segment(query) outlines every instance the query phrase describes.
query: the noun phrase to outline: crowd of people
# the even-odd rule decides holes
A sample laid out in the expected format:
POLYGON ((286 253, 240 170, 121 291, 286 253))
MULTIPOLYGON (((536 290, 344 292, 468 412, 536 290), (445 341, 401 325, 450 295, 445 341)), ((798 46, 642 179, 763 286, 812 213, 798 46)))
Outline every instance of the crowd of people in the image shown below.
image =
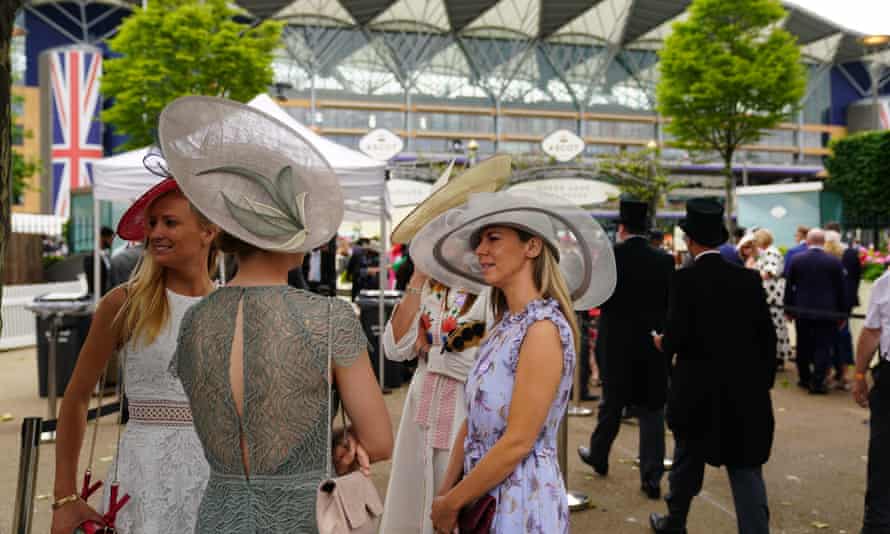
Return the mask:
MULTIPOLYGON (((625 416, 640 418, 640 490, 651 500, 661 497, 667 423, 676 441, 665 514, 652 513, 649 524, 656 533, 685 533, 689 509, 702 487, 706 464, 727 467, 740 534, 769 533, 769 506, 762 470, 772 451, 774 424, 770 393, 777 371, 795 354, 803 388, 824 394, 829 366, 843 379, 852 354, 846 323, 858 274, 844 264, 849 253, 829 229, 801 229, 801 245, 782 256, 765 228, 742 233, 729 245, 722 204, 712 199, 690 199, 682 226, 692 261, 677 270, 674 259, 649 241, 647 204, 623 197, 616 244, 587 212, 557 199, 531 198, 502 190, 511 173, 511 158, 497 155, 456 176, 447 175, 393 233, 398 268, 391 280, 405 292, 385 327, 383 341, 388 359, 417 361, 396 436, 368 357, 368 344, 352 304, 336 296, 338 269, 353 283, 353 301, 361 289, 380 286, 380 248, 364 239, 350 245, 335 238, 344 210, 339 183, 331 168, 299 135, 260 111, 221 98, 185 97, 172 102, 161 115, 158 129, 166 176, 126 211, 115 234, 145 247, 130 252, 139 261, 125 282, 111 283, 111 262, 102 257, 108 284, 63 400, 58 420, 52 534, 82 531, 235 533, 358 532, 449 534, 455 532, 550 533, 569 532, 568 501, 557 452, 557 432, 567 410, 576 368, 593 349, 603 389, 596 429, 578 455, 601 476, 608 476, 610 450, 625 416), (111 483, 98 507, 91 506, 77 481, 90 397, 115 355, 120 357, 130 414, 108 476, 111 483), (367 477, 374 463, 393 457, 386 498, 382 502, 367 477), (222 285, 214 281, 220 251, 235 259, 222 285), (796 352, 789 345, 788 318, 798 331, 796 352), (597 320, 596 344, 581 331, 597 320)), ((863 534, 888 533, 888 494, 886 353, 874 374, 868 489, 863 534)), ((855 361, 854 398, 865 405, 869 359, 890 333, 890 278, 884 276, 875 287, 855 361)))

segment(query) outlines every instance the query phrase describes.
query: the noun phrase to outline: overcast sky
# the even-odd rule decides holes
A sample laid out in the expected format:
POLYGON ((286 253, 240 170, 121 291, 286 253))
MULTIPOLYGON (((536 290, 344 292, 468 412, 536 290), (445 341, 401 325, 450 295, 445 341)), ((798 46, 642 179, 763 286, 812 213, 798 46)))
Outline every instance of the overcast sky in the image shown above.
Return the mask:
POLYGON ((788 3, 796 4, 827 19, 854 30, 867 34, 890 34, 890 0, 788 0, 788 3))

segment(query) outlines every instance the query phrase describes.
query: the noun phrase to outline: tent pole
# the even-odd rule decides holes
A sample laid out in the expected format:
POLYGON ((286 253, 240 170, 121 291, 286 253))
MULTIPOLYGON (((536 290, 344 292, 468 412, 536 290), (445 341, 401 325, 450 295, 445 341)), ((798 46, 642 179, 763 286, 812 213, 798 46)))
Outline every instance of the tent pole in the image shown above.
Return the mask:
POLYGON ((387 286, 388 280, 388 246, 389 238, 386 226, 386 211, 385 206, 381 202, 380 221, 380 238, 381 248, 379 256, 379 283, 378 312, 378 354, 379 376, 381 390, 386 391, 385 382, 385 359, 383 337, 384 339, 385 319, 385 301, 384 292, 387 286))
POLYGON ((100 219, 100 202, 95 196, 95 191, 92 192, 93 200, 93 238, 94 242, 93 257, 93 305, 97 308, 102 293, 101 280, 101 239, 100 230, 101 226, 100 219))

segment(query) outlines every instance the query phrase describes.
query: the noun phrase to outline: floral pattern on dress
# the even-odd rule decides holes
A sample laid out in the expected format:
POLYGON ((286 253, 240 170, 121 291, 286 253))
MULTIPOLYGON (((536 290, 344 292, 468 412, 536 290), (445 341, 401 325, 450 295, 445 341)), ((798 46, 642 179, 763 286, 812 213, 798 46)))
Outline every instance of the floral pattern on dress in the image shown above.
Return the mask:
POLYGON ((569 532, 568 503, 556 453, 557 432, 569 399, 575 362, 574 340, 570 325, 554 299, 532 301, 520 314, 506 313, 479 349, 479 355, 466 383, 467 413, 467 437, 465 441, 464 473, 468 473, 505 432, 512 396, 521 345, 530 326, 537 321, 548 320, 557 325, 563 349, 563 371, 558 391, 544 424, 531 452, 504 481, 488 492, 498 501, 491 532, 504 534, 519 532, 549 534, 569 532))

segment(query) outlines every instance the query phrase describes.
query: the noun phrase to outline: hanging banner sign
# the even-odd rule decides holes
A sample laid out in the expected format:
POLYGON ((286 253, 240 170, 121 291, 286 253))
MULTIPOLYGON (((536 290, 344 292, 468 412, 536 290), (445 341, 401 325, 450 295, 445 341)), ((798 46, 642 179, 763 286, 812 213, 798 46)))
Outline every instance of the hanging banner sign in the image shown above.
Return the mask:
POLYGON ((585 145, 583 140, 579 136, 568 130, 562 129, 553 132, 543 139, 541 146, 543 151, 550 156, 561 162, 567 162, 572 160, 583 152, 585 145))
POLYGON ((361 139, 359 143, 360 150, 372 158, 379 161, 388 161, 394 157, 402 151, 404 144, 400 138, 390 131, 386 129, 375 129, 370 132, 361 139))
POLYGON ((615 186, 609 183, 592 180, 576 179, 552 179, 536 180, 520 183, 510 187, 510 191, 530 193, 541 193, 558 196, 572 201, 576 206, 587 206, 595 204, 600 204, 620 195, 620 190, 615 186))

